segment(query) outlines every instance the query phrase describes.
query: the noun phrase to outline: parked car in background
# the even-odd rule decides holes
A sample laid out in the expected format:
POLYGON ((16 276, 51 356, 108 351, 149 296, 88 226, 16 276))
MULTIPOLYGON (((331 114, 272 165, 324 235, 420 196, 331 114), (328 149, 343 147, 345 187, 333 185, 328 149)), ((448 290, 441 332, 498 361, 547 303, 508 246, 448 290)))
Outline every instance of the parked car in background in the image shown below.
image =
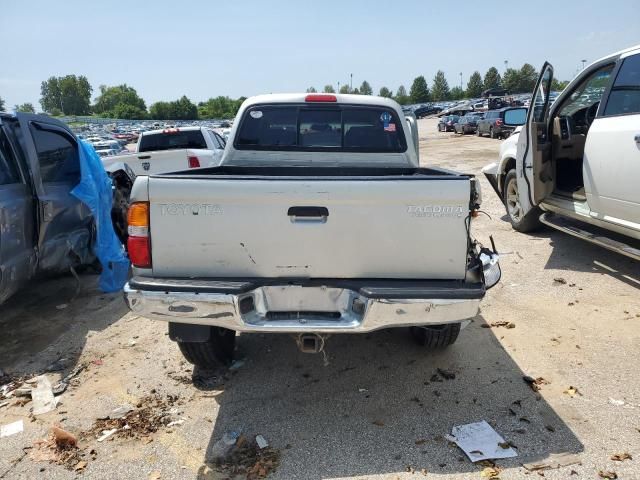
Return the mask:
POLYGON ((437 128, 439 132, 447 132, 455 130, 455 125, 458 121, 460 117, 456 115, 447 115, 449 116, 444 116, 440 118, 438 123, 437 128))
POLYGON ((181 127, 179 128, 168 128, 143 132, 139 137, 134 154, 104 158, 103 162, 106 166, 120 162, 126 162, 136 175, 144 175, 218 165, 222 157, 226 141, 221 135, 206 127, 181 127))
POLYGON ((457 123, 454 124, 454 132, 464 135, 468 133, 475 133, 477 128, 477 119, 472 116, 467 115, 460 118, 457 123))
MULTIPOLYGON (((0 113, 0 304, 7 299, 29 280, 39 274, 65 272, 74 267, 93 263, 95 258, 93 252, 95 225, 93 216, 87 206, 70 193, 80 182, 81 172, 78 142, 76 138, 67 125, 46 115, 19 113, 15 115, 0 113)), ((112 220, 120 225, 119 235, 126 230, 126 211, 130 189, 134 179, 125 169, 115 169, 110 174, 112 179, 114 196, 121 196, 124 202, 113 202, 112 220)))
POLYGON ((502 108, 498 110, 492 110, 485 112, 484 117, 478 121, 476 135, 481 136, 487 135, 492 138, 506 138, 513 132, 514 127, 504 124, 504 113, 508 108, 502 108))
POLYGON ((328 335, 366 332, 393 327, 408 327, 417 341, 425 347, 446 347, 456 340, 464 320, 477 314, 481 298, 500 278, 497 254, 474 241, 469 231, 480 202, 479 182, 474 177, 436 168, 420 168, 416 121, 405 116, 397 103, 391 99, 366 95, 284 94, 253 97, 242 103, 220 167, 136 178, 130 215, 129 255, 134 266, 133 275, 124 292, 133 313, 169 324, 169 333, 189 362, 208 369, 232 359, 236 332, 291 333, 302 352, 321 353, 328 335))
POLYGON ((419 119, 431 115, 439 113, 442 109, 441 107, 433 105, 421 105, 413 110, 413 114, 419 119))
POLYGON ((546 62, 543 66, 528 113, 525 108, 512 108, 504 112, 505 125, 522 125, 521 130, 502 143, 499 161, 485 167, 483 171, 505 205, 509 220, 515 230, 525 232, 533 230, 542 224, 635 259, 640 260, 640 127, 640 44, 598 60, 580 72, 554 101, 550 92, 554 68, 546 62))

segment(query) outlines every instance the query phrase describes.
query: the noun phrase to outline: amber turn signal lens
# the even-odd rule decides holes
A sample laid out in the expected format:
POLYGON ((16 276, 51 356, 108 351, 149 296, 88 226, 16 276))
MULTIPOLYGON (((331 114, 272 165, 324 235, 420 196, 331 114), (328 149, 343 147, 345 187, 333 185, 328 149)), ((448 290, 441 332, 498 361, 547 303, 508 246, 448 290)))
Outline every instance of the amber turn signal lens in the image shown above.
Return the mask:
POLYGON ((130 207, 128 211, 128 226, 149 227, 149 202, 134 202, 130 207))

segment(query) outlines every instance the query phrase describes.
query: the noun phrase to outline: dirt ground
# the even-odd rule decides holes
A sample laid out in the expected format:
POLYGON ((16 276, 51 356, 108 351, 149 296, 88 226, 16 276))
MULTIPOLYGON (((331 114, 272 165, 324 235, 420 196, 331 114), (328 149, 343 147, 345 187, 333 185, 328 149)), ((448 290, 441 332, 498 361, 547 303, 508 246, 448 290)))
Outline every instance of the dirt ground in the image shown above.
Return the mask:
MULTIPOLYGON (((32 403, 13 397, 0 410, 0 426, 23 419, 25 431, 0 439, 0 479, 30 478, 215 479, 248 477, 208 464, 213 446, 227 431, 241 431, 248 440, 261 433, 272 446, 272 458, 249 459, 250 479, 269 472, 273 479, 409 478, 478 479, 486 465, 472 464, 457 447, 443 438, 453 426, 486 420, 517 449, 518 458, 495 461, 502 479, 536 478, 522 463, 544 461, 551 453, 575 452, 581 463, 542 472, 548 479, 595 478, 613 471, 622 479, 640 479, 640 268, 628 259, 549 229, 529 235, 515 233, 504 218, 504 208, 483 176, 483 215, 474 220, 473 233, 484 243, 493 235, 501 255, 502 282, 488 293, 480 313, 461 334, 458 342, 446 351, 428 353, 413 343, 404 329, 332 337, 327 344, 328 366, 320 355, 301 354, 287 335, 240 335, 235 368, 217 372, 195 372, 168 338, 166 326, 129 313, 120 294, 99 293, 95 274, 82 274, 79 295, 73 276, 35 282, 0 308, 0 365, 5 378, 46 374, 52 384, 71 373, 76 373, 53 412, 32 416, 32 403), (49 447, 33 442, 46 438, 55 423, 77 436, 79 448, 65 466, 50 461, 61 457, 42 454, 49 447), (125 403, 135 410, 126 417, 127 424, 150 423, 144 428, 123 429, 104 441, 96 441, 106 423, 95 423, 125 403), (547 380, 537 394, 523 380, 524 375, 547 380), (628 452, 633 459, 614 461, 611 456, 628 452), (456 378, 444 379, 437 368, 454 373, 456 378), (511 321, 515 329, 490 325, 511 321)), ((422 163, 478 174, 482 167, 497 157, 499 140, 436 132, 434 119, 420 120, 422 163)))

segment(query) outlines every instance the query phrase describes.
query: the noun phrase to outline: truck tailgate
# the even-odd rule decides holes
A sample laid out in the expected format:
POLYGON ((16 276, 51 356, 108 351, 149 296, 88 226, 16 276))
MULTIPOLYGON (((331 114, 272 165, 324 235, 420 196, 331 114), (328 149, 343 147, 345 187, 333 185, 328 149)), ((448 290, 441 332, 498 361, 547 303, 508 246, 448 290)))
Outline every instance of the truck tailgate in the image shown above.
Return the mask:
POLYGON ((469 209, 471 181, 468 176, 436 175, 355 177, 312 177, 207 175, 203 176, 153 176, 149 178, 150 223, 153 275, 158 277, 359 278, 463 279, 466 271, 468 235, 466 225, 469 209))

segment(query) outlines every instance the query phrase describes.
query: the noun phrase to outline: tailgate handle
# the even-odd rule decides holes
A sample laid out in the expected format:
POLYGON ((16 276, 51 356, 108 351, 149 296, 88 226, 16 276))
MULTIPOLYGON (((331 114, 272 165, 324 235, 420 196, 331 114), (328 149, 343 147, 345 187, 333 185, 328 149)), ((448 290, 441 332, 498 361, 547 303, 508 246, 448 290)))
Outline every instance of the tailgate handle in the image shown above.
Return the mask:
POLYGON ((305 222, 326 223, 329 213, 328 209, 326 207, 310 206, 293 206, 288 209, 288 215, 290 218, 291 222, 305 222))

